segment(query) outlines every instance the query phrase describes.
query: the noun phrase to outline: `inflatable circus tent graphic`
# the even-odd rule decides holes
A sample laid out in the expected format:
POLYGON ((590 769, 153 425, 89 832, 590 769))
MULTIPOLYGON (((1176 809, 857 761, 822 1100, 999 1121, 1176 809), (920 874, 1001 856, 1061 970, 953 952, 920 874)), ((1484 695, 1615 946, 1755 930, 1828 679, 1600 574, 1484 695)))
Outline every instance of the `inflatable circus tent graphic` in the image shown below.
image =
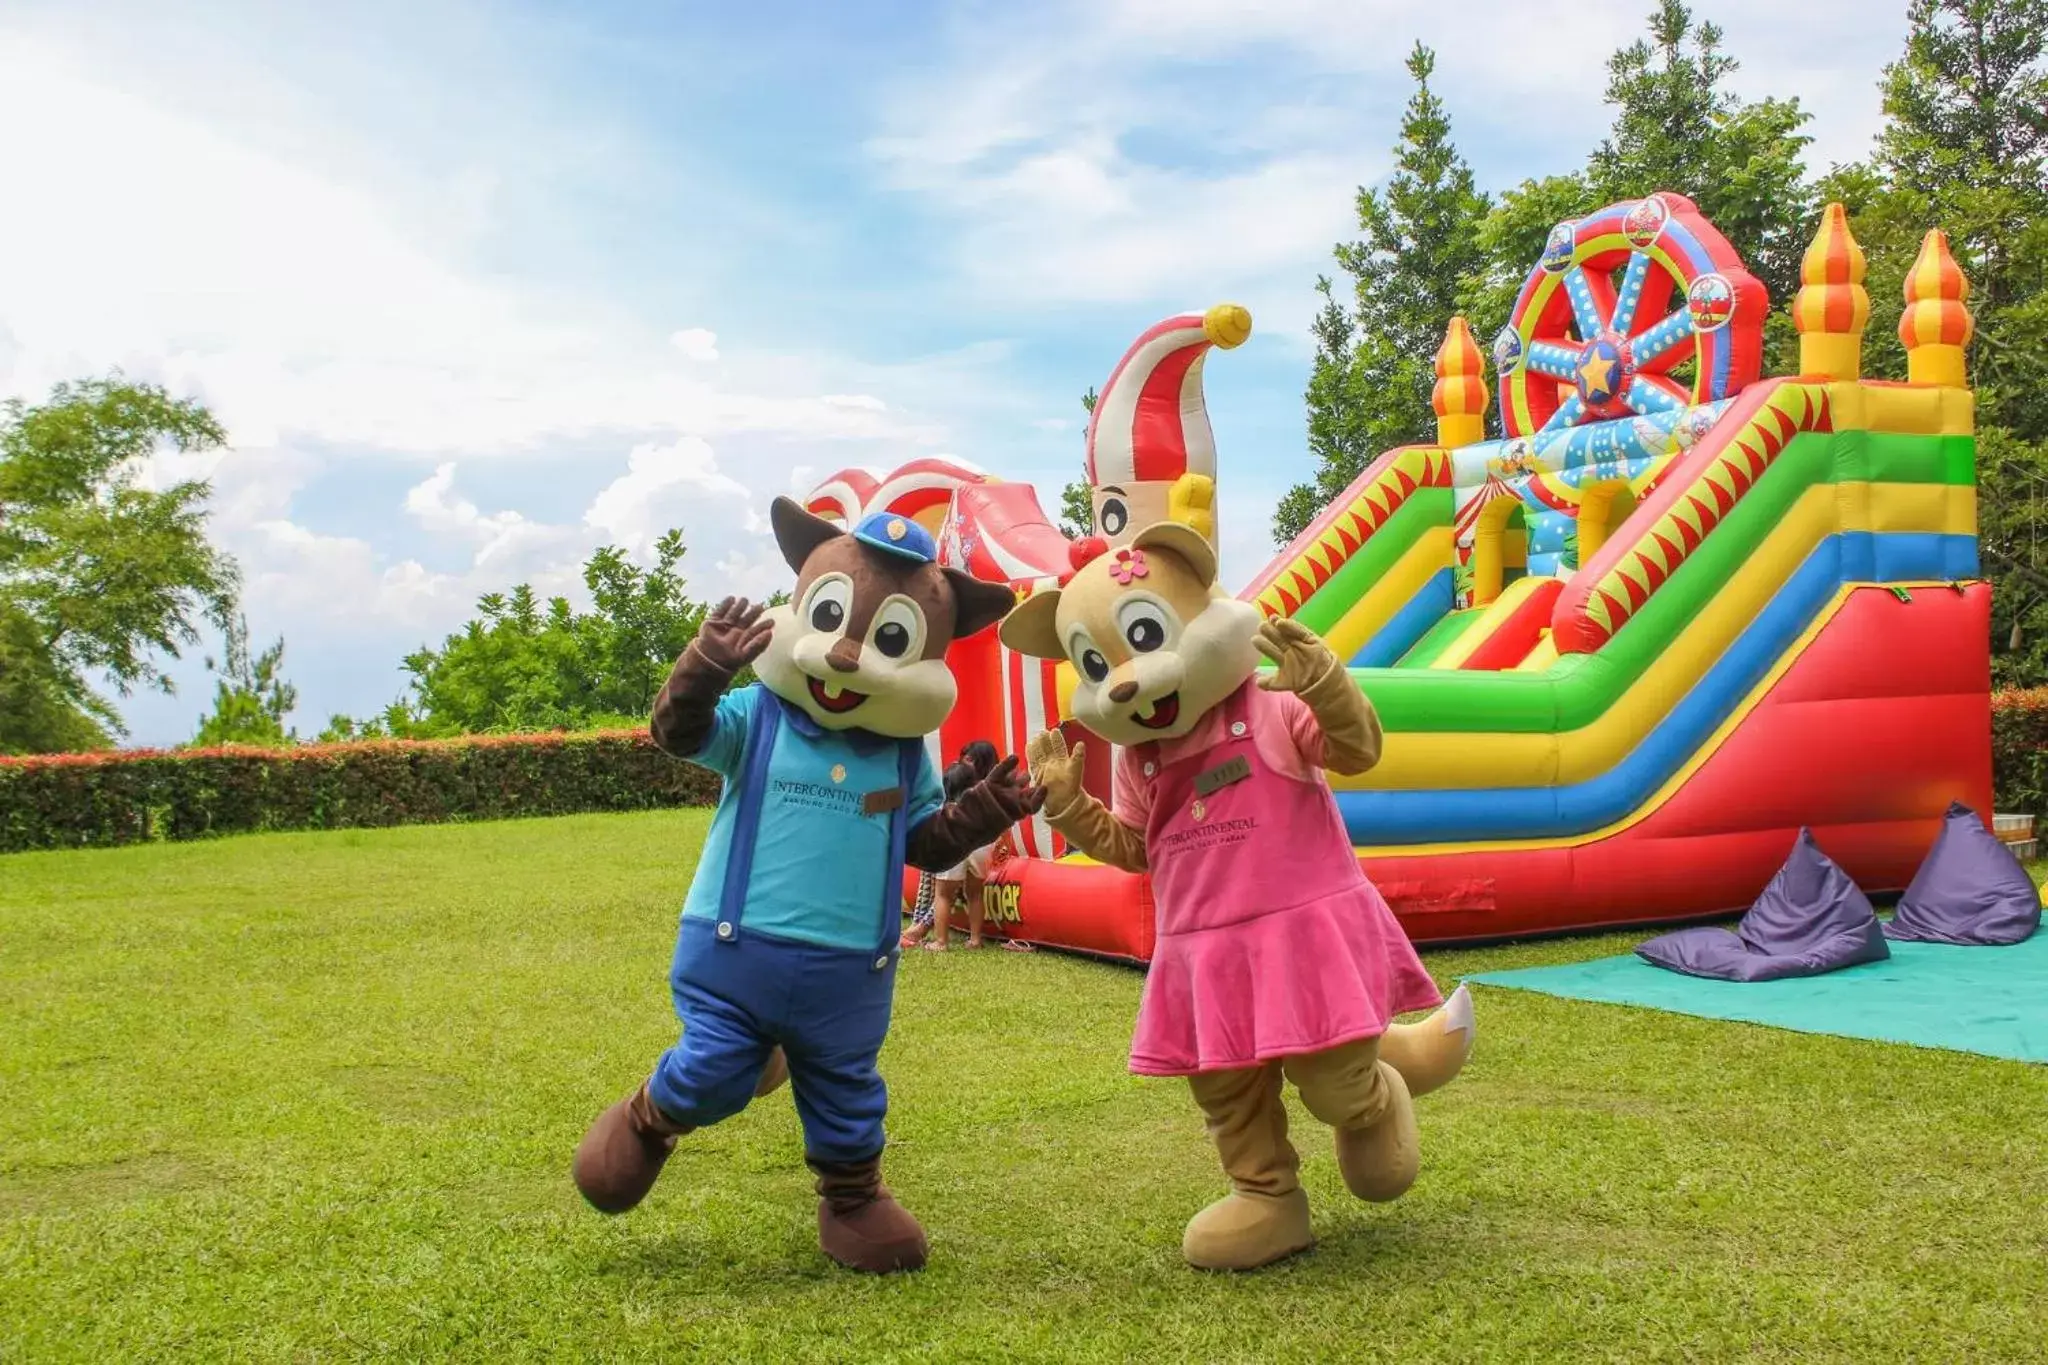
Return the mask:
MULTIPOLYGON (((1967 385, 1968 287, 1940 232, 1931 232, 1904 284, 1905 381, 1864 378, 1860 342, 1872 312, 1862 261, 1838 207, 1823 216, 1788 308, 1800 339, 1797 375, 1762 375, 1762 330, 1772 302, 1723 237, 1685 197, 1660 192, 1557 225, 1487 352, 1453 319, 1436 362, 1437 440, 1383 453, 1238 595, 1270 615, 1295 617, 1322 635, 1375 706, 1387 736, 1378 767, 1332 785, 1361 862, 1417 942, 1451 942, 1739 913, 1770 879, 1803 827, 1870 893, 1905 888, 1954 802, 1990 810, 1989 587, 1978 574, 1973 396, 1967 385), (1489 397, 1499 398, 1500 435, 1483 431, 1489 397)), ((1137 961, 1150 959, 1153 918, 1148 881, 1064 852, 1036 825, 990 877, 991 932, 1137 961)), ((966 472, 938 516, 949 561, 1029 592, 1065 570, 1065 544, 1027 488, 966 472)), ((1055 669, 1007 656, 991 638, 961 648, 961 708, 944 741, 987 736, 1009 753, 1060 710, 1055 669)), ((836 496, 910 496, 910 465, 866 485, 842 475, 836 496)))

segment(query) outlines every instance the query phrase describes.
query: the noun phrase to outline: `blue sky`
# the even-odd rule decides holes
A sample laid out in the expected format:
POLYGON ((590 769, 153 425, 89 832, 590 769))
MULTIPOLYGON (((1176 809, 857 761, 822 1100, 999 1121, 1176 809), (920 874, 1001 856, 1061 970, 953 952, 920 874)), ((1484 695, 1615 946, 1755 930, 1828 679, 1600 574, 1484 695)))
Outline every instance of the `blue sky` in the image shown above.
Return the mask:
MULTIPOLYGON (((1314 280, 1350 227, 1354 189, 1383 177, 1408 85, 1399 63, 1415 38, 1432 44, 1460 145, 1489 189, 1577 165, 1605 128, 1603 57, 1639 31, 1647 0, 1589 0, 1566 11, 1497 0, 1446 7, 1364 0, 1114 0, 1032 5, 582 3, 354 0, 349 4, 0 0, 0 161, 12 202, 0 221, 0 393, 37 398, 56 380, 118 367, 210 402, 231 430, 232 450, 194 462, 161 461, 150 477, 210 476, 217 535, 243 563, 253 634, 286 637, 302 732, 400 693, 399 657, 465 620, 478 594, 523 580, 576 595, 576 566, 596 543, 643 548, 667 525, 685 527, 692 583, 704 594, 772 589, 786 577, 763 530, 767 500, 839 467, 950 453, 1055 496, 1079 466, 1083 389, 1100 383, 1134 335, 1167 313, 1231 299, 1253 311, 1253 340, 1208 365, 1227 576, 1242 582, 1264 564, 1273 501, 1308 472, 1302 409, 1314 280)), ((1902 42, 1904 2, 1707 0, 1695 8, 1725 27, 1745 92, 1797 94, 1815 114, 1815 165, 1861 154, 1879 122, 1875 77, 1902 42)), ((211 691, 194 650, 175 696, 125 704, 136 743, 189 736, 211 691)))

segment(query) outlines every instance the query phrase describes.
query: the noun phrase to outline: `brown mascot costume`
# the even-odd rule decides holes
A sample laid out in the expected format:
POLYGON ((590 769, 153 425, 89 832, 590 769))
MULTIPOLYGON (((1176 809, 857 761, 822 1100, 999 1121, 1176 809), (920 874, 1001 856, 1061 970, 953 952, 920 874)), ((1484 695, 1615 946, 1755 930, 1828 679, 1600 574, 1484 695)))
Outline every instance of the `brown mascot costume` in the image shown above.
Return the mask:
POLYGON ((817 1187, 822 1250, 846 1267, 873 1272, 919 1268, 928 1254, 924 1231, 880 1182, 887 1093, 876 1064, 890 1018, 905 863, 941 872, 1040 807, 1044 793, 1026 784, 1013 757, 948 804, 922 741, 952 710, 957 686, 943 658, 950 642, 993 625, 1015 601, 1009 590, 939 566, 931 536, 910 519, 878 513, 848 533, 780 498, 771 509, 775 539, 797 577, 791 604, 770 610, 729 599, 712 612, 678 662, 654 709, 651 732, 662 750, 718 772, 725 785, 682 913, 670 982, 683 1033, 633 1092, 600 1115, 575 1153, 574 1180, 591 1204, 606 1214, 628 1211, 647 1195, 681 1136, 729 1117, 789 1080, 817 1187), (729 692, 734 675, 751 663, 761 682, 729 692))
POLYGON ((1314 1240, 1282 1097, 1283 1079, 1293 1083, 1310 1113, 1332 1128, 1343 1182, 1358 1198, 1382 1202, 1400 1197, 1418 1176, 1418 1134, 1411 1097, 1447 1083, 1464 1064, 1474 1035, 1469 996, 1462 987, 1445 1007, 1415 1025, 1390 1025, 1391 1015, 1443 1003, 1390 909, 1361 870, 1322 770, 1361 774, 1377 762, 1382 737, 1376 714, 1329 648, 1297 621, 1262 622, 1258 609, 1218 591, 1213 550, 1194 529, 1171 522, 1146 527, 1123 549, 1084 541, 1061 588, 1032 594, 1002 624, 1002 641, 1024 655, 1071 661, 1079 675, 1071 711, 1088 730, 1119 747, 1113 810, 1082 790, 1082 745, 1070 752, 1056 730, 1033 738, 1026 755, 1052 826, 1093 859, 1152 877, 1158 929, 1129 1061, 1135 1074, 1187 1077, 1233 1189, 1187 1225, 1183 1253, 1197 1268, 1251 1269, 1307 1248, 1314 1240), (1256 681, 1262 654, 1278 668, 1256 681))

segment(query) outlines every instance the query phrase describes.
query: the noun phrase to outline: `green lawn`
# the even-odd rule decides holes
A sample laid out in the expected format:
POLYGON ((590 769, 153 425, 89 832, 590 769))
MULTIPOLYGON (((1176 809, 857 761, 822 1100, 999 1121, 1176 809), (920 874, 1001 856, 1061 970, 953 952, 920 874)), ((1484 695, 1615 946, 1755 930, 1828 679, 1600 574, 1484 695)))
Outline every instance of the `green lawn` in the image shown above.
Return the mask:
MULTIPOLYGON (((922 1276, 869 1280, 832 1269, 815 1250, 812 1200, 787 1092, 684 1144, 649 1203, 619 1221, 589 1213, 566 1179, 569 1155, 591 1115, 636 1082, 674 1034, 665 980, 673 920, 704 825, 697 814, 661 814, 281 837, 0 859, 0 1360, 398 1359, 1400 1361, 1725 1359, 2015 1361, 2048 1358, 2048 1069, 1479 989, 1480 1045, 1463 1079, 1423 1103, 1424 1178, 1406 1200, 1372 1209, 1344 1197, 1320 1127, 1300 1124, 1321 1246, 1305 1258, 1244 1278, 1200 1276, 1179 1261, 1180 1227, 1222 1184, 1183 1085, 1128 1077, 1122 1060, 1141 981, 1136 971, 1044 954, 912 954, 885 1063, 894 1096, 890 1182, 932 1230, 933 1262, 922 1276)), ((1623 951, 1634 934, 1429 956, 1437 976, 1623 951)))

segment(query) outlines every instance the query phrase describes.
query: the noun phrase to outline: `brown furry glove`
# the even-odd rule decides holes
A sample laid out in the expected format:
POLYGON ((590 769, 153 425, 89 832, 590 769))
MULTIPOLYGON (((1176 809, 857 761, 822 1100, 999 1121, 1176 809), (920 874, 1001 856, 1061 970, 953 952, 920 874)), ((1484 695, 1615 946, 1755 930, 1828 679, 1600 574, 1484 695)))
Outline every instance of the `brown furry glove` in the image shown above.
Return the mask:
POLYGON ((659 748, 675 757, 688 758, 700 752, 710 735, 716 705, 738 671, 758 658, 769 644, 773 622, 762 619, 762 606, 731 597, 721 600, 700 625, 697 635, 680 655, 654 707, 649 732, 659 748))
POLYGON ((1019 760, 1014 754, 1000 762, 995 769, 910 832, 906 852, 907 862, 928 871, 942 872, 958 864, 970 852, 991 843, 1019 821, 1039 812, 1047 798, 1044 789, 1031 783, 1019 769, 1019 760))

